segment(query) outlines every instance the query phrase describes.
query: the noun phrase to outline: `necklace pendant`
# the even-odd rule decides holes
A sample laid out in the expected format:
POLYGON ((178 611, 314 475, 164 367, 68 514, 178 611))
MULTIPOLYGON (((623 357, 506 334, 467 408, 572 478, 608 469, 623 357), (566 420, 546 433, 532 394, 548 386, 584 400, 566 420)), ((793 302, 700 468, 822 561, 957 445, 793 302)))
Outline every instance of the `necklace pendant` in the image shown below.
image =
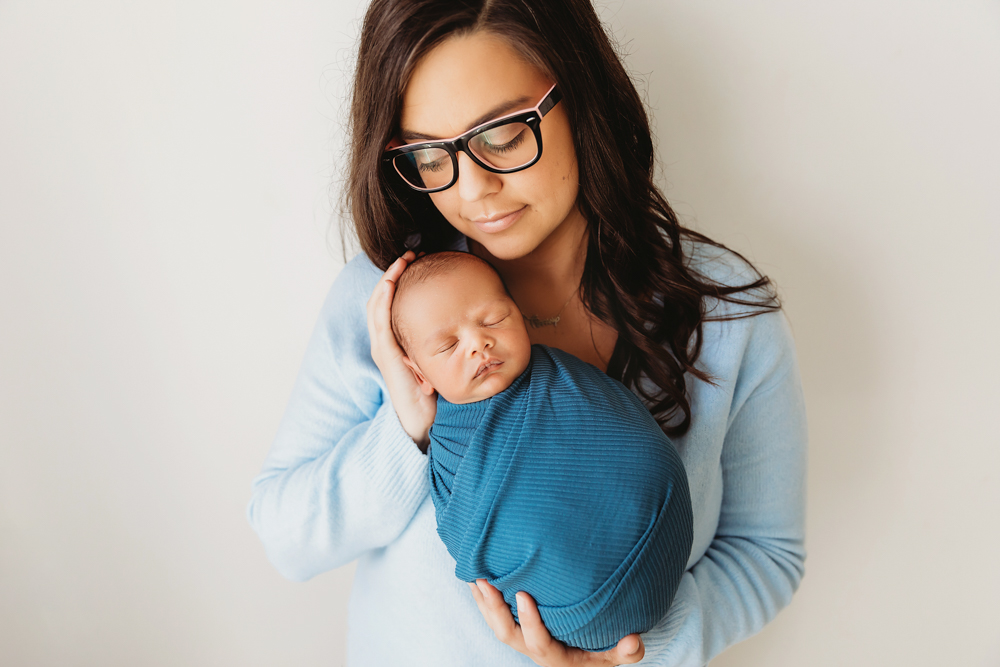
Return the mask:
POLYGON ((532 315, 527 315, 525 318, 530 326, 534 328, 540 328, 546 326, 556 326, 560 320, 560 316, 557 316, 549 318, 542 318, 532 315))
POLYGON ((575 291, 564 303, 555 316, 547 318, 543 318, 533 315, 522 315, 531 327, 535 328, 539 328, 547 326, 556 326, 560 321, 562 312, 564 312, 569 303, 578 294, 575 291))

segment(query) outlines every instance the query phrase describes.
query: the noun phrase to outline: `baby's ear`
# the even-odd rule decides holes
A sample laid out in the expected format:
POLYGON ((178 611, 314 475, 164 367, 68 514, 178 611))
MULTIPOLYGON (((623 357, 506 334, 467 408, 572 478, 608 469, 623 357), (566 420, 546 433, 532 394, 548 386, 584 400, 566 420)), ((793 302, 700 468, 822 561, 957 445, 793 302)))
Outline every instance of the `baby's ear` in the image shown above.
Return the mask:
POLYGON ((430 396, 434 394, 435 390, 429 381, 425 377, 419 368, 408 356, 404 355, 403 360, 404 364, 409 368, 413 375, 421 390, 425 395, 430 396))

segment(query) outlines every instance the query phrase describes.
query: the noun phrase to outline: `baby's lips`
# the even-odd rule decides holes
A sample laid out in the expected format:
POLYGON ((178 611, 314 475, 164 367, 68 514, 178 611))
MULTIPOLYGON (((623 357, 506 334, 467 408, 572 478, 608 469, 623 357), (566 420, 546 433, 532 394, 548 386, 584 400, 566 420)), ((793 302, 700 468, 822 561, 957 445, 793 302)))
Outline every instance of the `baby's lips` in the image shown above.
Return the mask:
POLYGON ((473 379, 477 378, 490 367, 494 367, 500 365, 504 361, 494 358, 482 364, 478 369, 473 379))

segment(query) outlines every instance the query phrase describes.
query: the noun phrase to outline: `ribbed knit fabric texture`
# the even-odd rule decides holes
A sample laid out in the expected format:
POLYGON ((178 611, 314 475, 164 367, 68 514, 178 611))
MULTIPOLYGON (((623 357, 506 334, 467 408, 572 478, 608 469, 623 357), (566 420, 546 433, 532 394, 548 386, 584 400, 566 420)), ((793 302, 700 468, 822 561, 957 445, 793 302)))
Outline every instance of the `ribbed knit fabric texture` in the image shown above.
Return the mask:
POLYGON ((488 399, 458 406, 439 397, 436 420, 431 430, 428 471, 439 535, 456 562, 456 576, 466 582, 484 578, 500 590, 517 619, 516 593, 523 590, 533 596, 545 626, 554 638, 589 651, 608 650, 627 634, 647 631, 665 616, 679 584, 692 546, 692 511, 686 472, 674 447, 636 396, 598 369, 560 350, 534 345, 529 366, 506 390, 488 399))

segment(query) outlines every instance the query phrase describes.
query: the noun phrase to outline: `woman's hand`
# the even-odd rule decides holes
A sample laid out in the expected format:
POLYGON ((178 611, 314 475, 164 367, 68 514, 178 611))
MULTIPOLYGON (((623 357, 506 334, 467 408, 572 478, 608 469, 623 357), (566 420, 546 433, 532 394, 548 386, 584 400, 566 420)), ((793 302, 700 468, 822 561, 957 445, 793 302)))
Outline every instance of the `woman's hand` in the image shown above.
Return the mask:
POLYGON ((367 322, 371 344, 371 354, 385 381, 394 408, 405 431, 424 452, 429 442, 429 431, 436 414, 436 395, 428 396, 422 393, 413 373, 403 362, 404 353, 398 344, 391 330, 391 308, 396 282, 405 269, 416 257, 413 251, 408 251, 390 266, 378 282, 367 304, 367 322))
POLYGON ((557 640, 553 639, 543 624, 535 603, 531 596, 524 592, 517 593, 517 608, 520 626, 515 620, 501 593, 484 579, 478 579, 476 584, 468 583, 480 611, 499 640, 531 658, 535 663, 544 667, 582 666, 605 667, 639 662, 644 656, 644 647, 638 634, 631 634, 621 639, 615 648, 604 652, 590 652, 568 646, 557 640))

